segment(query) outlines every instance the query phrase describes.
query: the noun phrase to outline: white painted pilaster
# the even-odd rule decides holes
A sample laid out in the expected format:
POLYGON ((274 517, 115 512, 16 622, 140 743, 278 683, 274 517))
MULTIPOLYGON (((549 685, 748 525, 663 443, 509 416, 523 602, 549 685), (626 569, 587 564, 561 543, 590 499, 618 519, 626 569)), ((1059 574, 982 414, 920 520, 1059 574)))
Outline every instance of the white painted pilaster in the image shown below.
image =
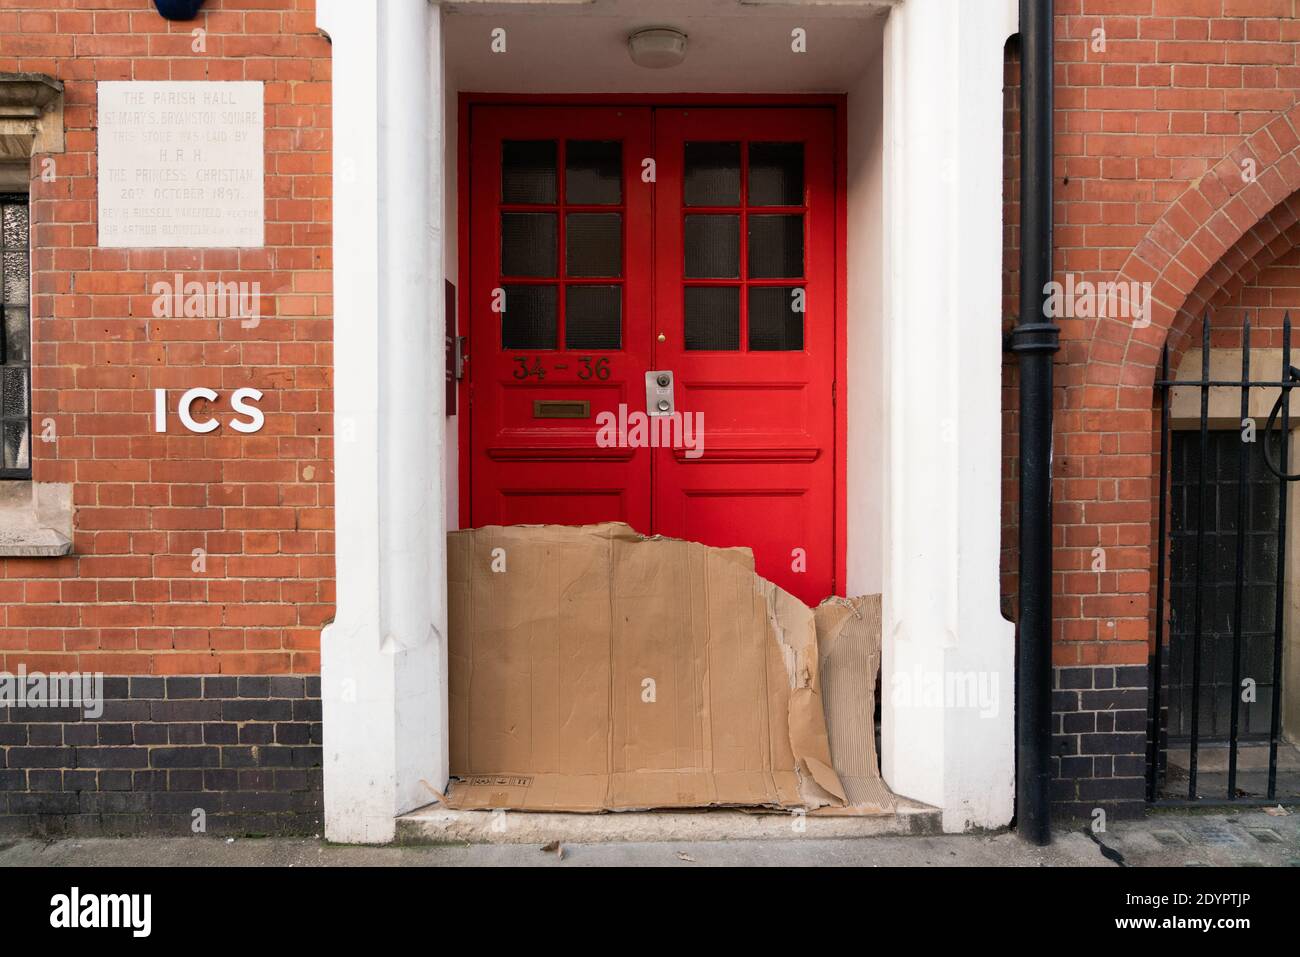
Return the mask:
POLYGON ((426 0, 386 0, 379 4, 340 0, 320 0, 317 22, 331 36, 333 60, 334 364, 337 615, 322 635, 325 836, 337 842, 383 842, 393 839, 397 815, 431 801, 421 780, 442 789, 447 773, 445 526, 443 455, 442 149, 444 128, 440 8, 426 0))
POLYGON ((940 807, 947 831, 1006 825, 1012 818, 1014 789, 1014 638, 999 609, 1002 194, 1004 41, 1016 30, 1016 0, 907 0, 891 12, 885 39, 885 217, 886 489, 882 709, 882 767, 887 781, 897 793, 940 807))

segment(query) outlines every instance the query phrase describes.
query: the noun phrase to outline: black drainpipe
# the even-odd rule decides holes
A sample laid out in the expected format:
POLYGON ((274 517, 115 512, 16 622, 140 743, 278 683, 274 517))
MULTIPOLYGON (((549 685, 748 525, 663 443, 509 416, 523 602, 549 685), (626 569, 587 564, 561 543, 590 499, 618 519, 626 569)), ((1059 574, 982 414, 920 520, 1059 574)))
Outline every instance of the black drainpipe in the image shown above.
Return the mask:
POLYGON ((1054 0, 1020 0, 1021 74, 1021 184, 1020 317, 1011 335, 1011 349, 1016 353, 1019 374, 1019 592, 1017 687, 1017 776, 1016 799, 1017 831, 1021 837, 1040 846, 1050 843, 1052 576, 1051 460, 1052 456, 1053 356, 1059 347, 1057 327, 1046 312, 1046 287, 1053 275, 1053 111, 1054 55, 1053 46, 1054 0))

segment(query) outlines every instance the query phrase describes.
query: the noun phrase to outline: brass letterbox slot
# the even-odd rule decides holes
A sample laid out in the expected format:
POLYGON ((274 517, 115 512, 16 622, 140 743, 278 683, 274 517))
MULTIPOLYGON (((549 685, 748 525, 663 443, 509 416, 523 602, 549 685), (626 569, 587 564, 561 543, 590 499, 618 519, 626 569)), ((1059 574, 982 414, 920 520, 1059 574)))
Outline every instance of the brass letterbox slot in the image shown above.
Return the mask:
POLYGON ((533 417, 540 419, 546 418, 583 419, 590 417, 590 402, 586 400, 533 400, 533 417))

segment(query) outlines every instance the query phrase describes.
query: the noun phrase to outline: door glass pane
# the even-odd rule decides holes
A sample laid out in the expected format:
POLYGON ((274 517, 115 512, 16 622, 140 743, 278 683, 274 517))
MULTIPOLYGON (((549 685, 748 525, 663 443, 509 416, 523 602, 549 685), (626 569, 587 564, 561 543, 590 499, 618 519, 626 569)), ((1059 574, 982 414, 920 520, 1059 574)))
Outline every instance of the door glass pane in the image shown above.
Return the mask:
POLYGON ((618 277, 622 275, 622 215, 618 213, 574 213, 566 215, 566 275, 577 277, 618 277))
POLYGON ((740 202, 741 176, 740 147, 739 142, 686 142, 685 147, 685 174, 684 185, 685 205, 690 206, 738 206, 740 202))
POLYGON ((749 217, 748 241, 749 245, 749 274, 751 278, 802 278, 804 269, 803 228, 803 215, 754 215, 749 217))
POLYGON ((689 215, 685 217, 684 237, 685 259, 685 277, 690 278, 739 278, 739 215, 689 215))
POLYGON ((557 201, 556 172, 557 143, 552 140, 506 140, 502 146, 502 202, 507 203, 537 203, 552 204, 557 201))
POLYGON ((505 311, 502 315, 502 337, 503 349, 552 349, 556 348, 557 328, 557 289, 554 285, 504 286, 506 295, 505 311))
POLYGON ((748 297, 748 327, 749 349, 756 351, 797 351, 803 349, 804 310, 804 290, 799 287, 750 287, 748 297))
POLYGON ((684 306, 684 341, 686 350, 737 350, 739 346, 739 287, 686 287, 684 306))
POLYGON ((566 202, 573 204, 619 204, 622 200, 622 143, 615 141, 586 141, 577 140, 566 143, 566 202))
POLYGON ((597 350, 621 348, 621 285, 581 285, 568 287, 566 294, 566 348, 571 349, 590 349, 597 350))
POLYGON ((557 218, 555 213, 504 213, 501 218, 502 224, 502 274, 506 276, 551 278, 556 276, 557 252, 557 218))
POLYGON ((748 201, 751 206, 789 206, 802 205, 804 201, 804 155, 802 143, 762 143, 756 142, 749 145, 749 172, 748 201))

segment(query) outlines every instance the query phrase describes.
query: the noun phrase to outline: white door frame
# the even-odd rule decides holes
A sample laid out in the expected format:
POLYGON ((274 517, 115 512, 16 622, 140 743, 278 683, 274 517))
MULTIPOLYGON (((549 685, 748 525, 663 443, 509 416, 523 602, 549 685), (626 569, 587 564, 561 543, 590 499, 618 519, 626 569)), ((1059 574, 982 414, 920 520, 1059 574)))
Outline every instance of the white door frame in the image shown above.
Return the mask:
MULTIPOLYGON (((1012 629, 999 612, 1000 459, 1001 310, 1003 50, 1016 25, 1016 0, 903 0, 890 11, 885 44, 885 497, 882 767, 895 792, 942 808, 945 831, 1004 826, 1011 820, 1013 790, 1012 629), (935 699, 926 689, 964 686, 968 678, 998 692, 996 703, 935 699)), ((396 816, 428 803, 447 778, 446 436, 444 428, 444 172, 446 132, 442 14, 438 0, 319 0, 317 21, 333 42, 333 180, 336 617, 321 635, 326 837, 339 842, 378 843, 394 838, 396 816)))

